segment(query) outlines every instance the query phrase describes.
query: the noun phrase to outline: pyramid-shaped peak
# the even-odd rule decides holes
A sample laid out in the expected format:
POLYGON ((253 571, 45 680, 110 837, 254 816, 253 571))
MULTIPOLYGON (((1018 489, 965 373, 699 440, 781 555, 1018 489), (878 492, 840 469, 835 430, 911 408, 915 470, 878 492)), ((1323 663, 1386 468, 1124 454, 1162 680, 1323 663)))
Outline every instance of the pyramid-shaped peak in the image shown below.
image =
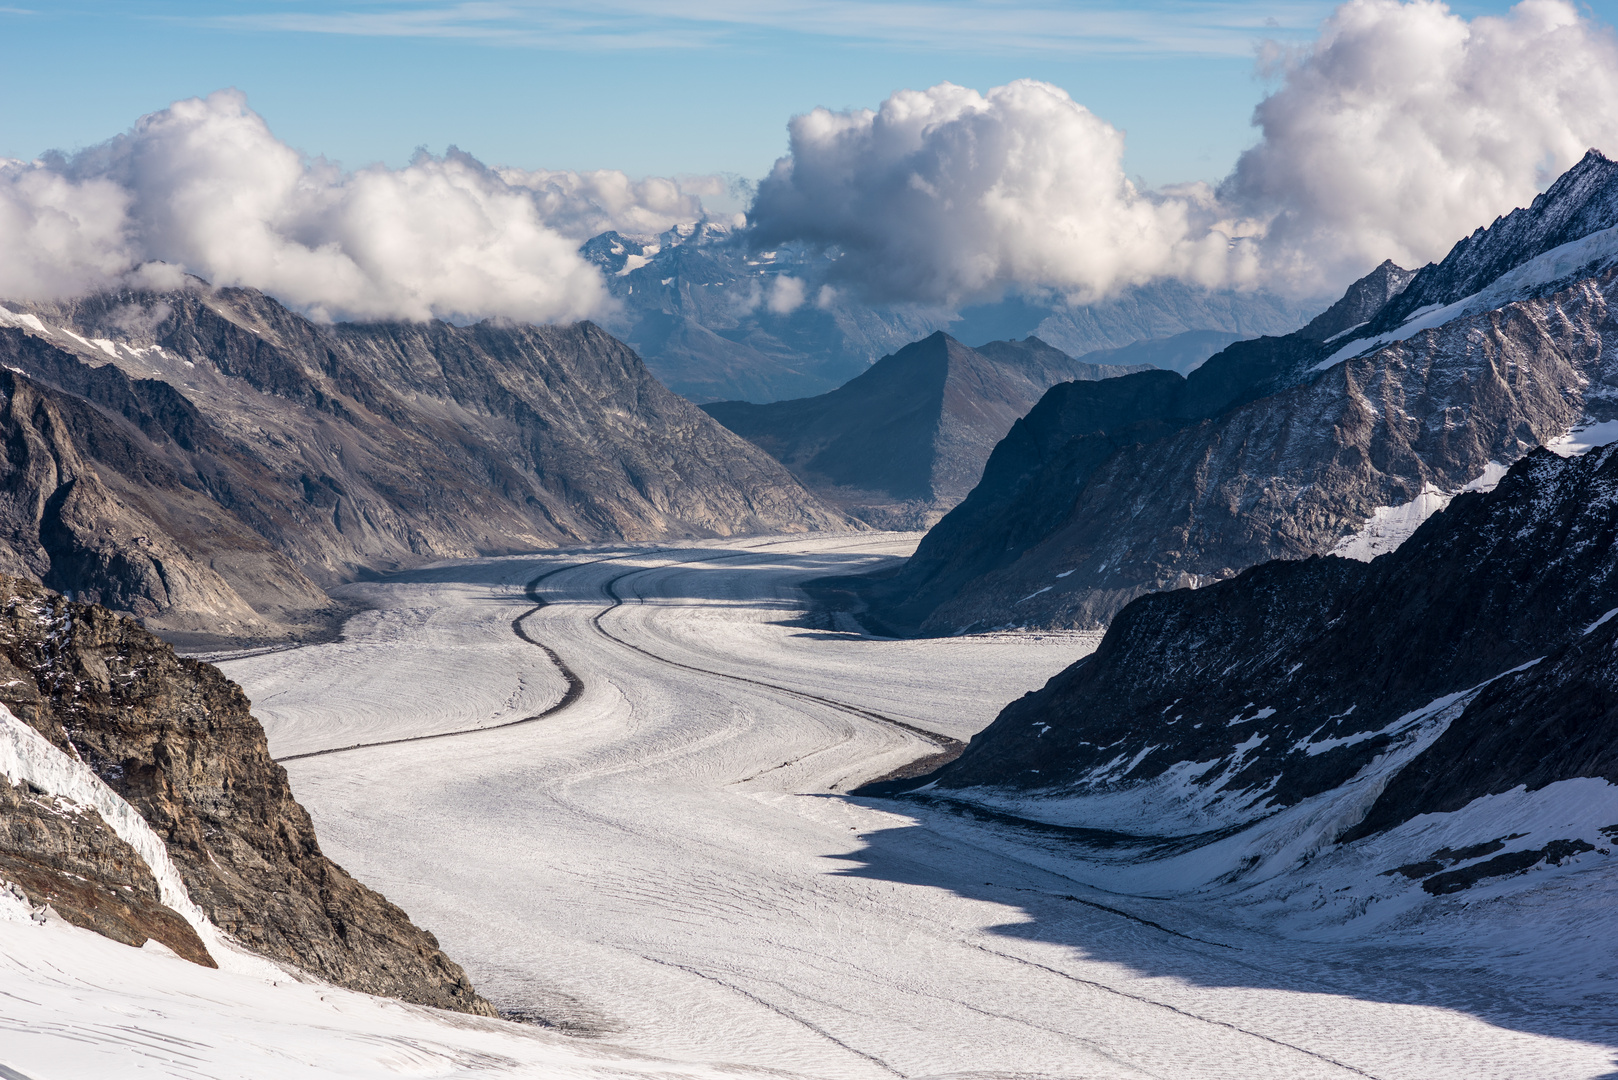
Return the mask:
POLYGON ((1404 269, 1391 260, 1386 260, 1369 273, 1349 286, 1344 296, 1299 332, 1310 340, 1325 341, 1367 322, 1377 315, 1391 299, 1403 291, 1416 275, 1416 271, 1404 269))

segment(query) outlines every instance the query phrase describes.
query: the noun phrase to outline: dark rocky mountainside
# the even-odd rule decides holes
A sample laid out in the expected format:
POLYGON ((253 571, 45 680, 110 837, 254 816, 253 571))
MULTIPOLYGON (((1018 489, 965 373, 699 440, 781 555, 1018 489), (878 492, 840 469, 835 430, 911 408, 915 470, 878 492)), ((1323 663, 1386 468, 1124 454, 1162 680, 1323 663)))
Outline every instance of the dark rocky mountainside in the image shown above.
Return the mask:
POLYGON ((164 632, 270 636, 318 619, 328 603, 320 589, 358 574, 434 559, 527 550, 567 543, 841 527, 846 519, 808 494, 778 463, 657 383, 630 349, 590 323, 564 327, 387 323, 317 326, 253 290, 198 288, 167 294, 104 295, 66 304, 0 310, 0 444, 6 481, 0 512, 0 568, 139 615, 164 632))
MULTIPOLYGON (((737 231, 711 221, 654 236, 632 237, 609 231, 586 242, 580 252, 600 267, 622 310, 605 321, 609 329, 634 347, 664 384, 698 402, 737 400, 768 402, 823 394, 856 377, 880 358, 939 330, 969 344, 1035 336, 1072 356, 1204 332, 1241 337, 1284 333, 1304 323, 1318 306, 1263 293, 1211 292, 1171 281, 1134 287, 1109 300, 1080 307, 1016 296, 959 310, 908 304, 868 304, 842 289, 821 289, 830 264, 826 257, 789 246, 776 251, 752 252, 737 231)), ((1187 358, 1205 346, 1188 340, 1169 347, 1169 354, 1187 358)), ((1100 363, 1153 363, 1157 360, 1089 358, 1100 363)))
POLYGON ((1153 371, 1103 383, 1055 387, 994 449, 980 485, 930 533, 898 574, 862 585, 875 622, 901 633, 948 633, 1005 626, 1102 627, 1128 601, 1145 592, 1217 581, 1265 560, 1328 553, 1377 520, 1379 512, 1448 497, 1578 424, 1618 418, 1618 325, 1610 306, 1618 281, 1608 258, 1551 281, 1523 280, 1489 307, 1464 313, 1353 356, 1346 337, 1382 325, 1421 281, 1440 299, 1517 259, 1542 255, 1549 243, 1599 224, 1602 201, 1589 192, 1614 166, 1593 154, 1535 203, 1462 243, 1446 261, 1414 275, 1386 262, 1300 332, 1233 344, 1184 379, 1153 371), (1477 263, 1488 251, 1487 268, 1467 277, 1457 267, 1477 263))
MULTIPOLYGON (((163 843, 191 898, 212 923, 250 949, 345 987, 447 1009, 493 1014, 460 970, 400 909, 356 881, 322 854, 308 815, 291 795, 285 771, 269 757, 264 733, 241 690, 210 665, 176 657, 171 648, 129 619, 97 606, 72 603, 27 580, 0 577, 0 704, 68 756, 81 760, 142 816, 163 843)), ((133 945, 154 937, 196 963, 214 962, 191 926, 159 899, 152 872, 130 846, 111 833, 99 815, 10 783, 0 773, 0 877, 69 920, 133 945)))
MULTIPOLYGON (((1618 780, 1618 445, 1568 459, 1538 449, 1514 466, 1493 492, 1460 495, 1395 551, 1367 563, 1333 557, 1264 563, 1218 585, 1142 596, 1120 611, 1097 651, 1006 708, 956 760, 927 777, 894 784, 974 799, 1022 793, 1020 807, 1037 815, 1043 800, 1072 820, 1195 844, 1208 842, 1323 794, 1355 791, 1351 780, 1378 773, 1336 832, 1344 842, 1387 831, 1421 814, 1454 812, 1485 796, 1585 777, 1618 780), (1130 802, 1128 815, 1116 813, 1117 797, 1130 802)), ((1441 859, 1422 876, 1432 876, 1457 861, 1441 859)))
POLYGON ((816 494, 853 515, 884 528, 924 528, 957 503, 977 484, 992 448, 1049 387, 1065 381, 1106 379, 1140 369, 1104 366, 1076 360, 1035 338, 991 343, 972 350, 941 331, 885 357, 836 391, 816 397, 761 404, 735 401, 708 404, 702 407, 727 427, 770 453, 816 494))

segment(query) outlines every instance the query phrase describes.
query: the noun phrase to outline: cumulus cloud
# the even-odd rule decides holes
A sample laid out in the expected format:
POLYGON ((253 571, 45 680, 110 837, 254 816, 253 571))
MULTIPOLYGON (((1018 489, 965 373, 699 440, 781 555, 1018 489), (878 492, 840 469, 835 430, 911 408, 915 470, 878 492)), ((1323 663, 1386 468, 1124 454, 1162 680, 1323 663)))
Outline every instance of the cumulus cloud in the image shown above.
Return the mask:
POLYGON ((601 274, 577 253, 579 239, 606 228, 654 231, 701 215, 700 199, 669 181, 631 181, 620 173, 527 173, 492 169, 454 149, 440 157, 422 153, 403 169, 376 167, 350 172, 322 159, 311 160, 276 138, 236 91, 223 91, 142 117, 130 132, 71 157, 0 163, 0 245, 9 255, 0 266, 0 295, 34 300, 77 294, 133 280, 163 285, 187 271, 219 285, 251 285, 322 318, 473 318, 495 315, 535 321, 573 320, 601 312, 610 302, 601 274))
POLYGON ((1123 175, 1123 135, 1052 85, 1025 80, 982 93, 949 84, 895 94, 875 110, 815 111, 791 121, 789 151, 761 184, 749 217, 761 248, 798 240, 837 252, 835 276, 874 298, 943 301, 990 296, 1007 289, 1053 290, 1082 301, 1140 282, 1168 277, 1208 286, 1268 286, 1303 295, 1335 290, 1388 256, 1411 266, 1439 257, 1460 237, 1528 200, 1592 146, 1618 149, 1618 45, 1564 0, 1526 0, 1505 16, 1464 19, 1433 0, 1353 0, 1336 9, 1311 47, 1267 50, 1260 64, 1278 83, 1254 113, 1262 138, 1216 190, 1200 183, 1140 191, 1123 175))
POLYGON ((1227 274, 1228 244, 1205 220, 1213 208, 1212 191, 1192 188, 1170 199, 1142 193, 1123 175, 1123 135, 1054 85, 1024 79, 983 93, 950 84, 894 94, 876 110, 838 112, 822 109, 794 118, 789 127, 790 151, 761 183, 749 216, 756 243, 766 247, 797 240, 841 251, 837 273, 878 298, 949 302, 1019 284, 1046 286, 1085 296, 1167 275, 1220 280, 1227 274))
POLYGON ((630 235, 655 235, 680 224, 688 224, 704 217, 702 197, 728 195, 729 184, 719 176, 672 179, 656 177, 635 181, 616 169, 581 172, 496 168, 495 173, 508 185, 531 193, 546 225, 579 242, 612 229, 630 235))
POLYGON ((1335 10, 1314 47, 1300 53, 1277 52, 1265 59, 1282 83, 1255 111, 1263 141, 1243 155, 1221 190, 1222 198, 1267 222, 1263 248, 1267 276, 1302 288, 1337 284, 1387 257, 1411 267, 1442 256, 1457 239, 1531 199, 1592 147, 1618 152, 1618 48, 1609 32, 1594 25, 1563 0, 1526 0, 1504 17, 1461 18, 1439 3, 1356 0, 1335 10))

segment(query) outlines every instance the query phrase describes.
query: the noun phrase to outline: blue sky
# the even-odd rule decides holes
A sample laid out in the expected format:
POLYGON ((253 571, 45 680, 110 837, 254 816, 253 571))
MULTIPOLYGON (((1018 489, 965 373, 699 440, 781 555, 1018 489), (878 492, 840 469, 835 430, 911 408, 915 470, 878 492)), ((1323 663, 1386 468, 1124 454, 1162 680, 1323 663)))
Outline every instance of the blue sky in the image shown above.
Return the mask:
MULTIPOLYGON (((24 157, 96 143, 173 100, 235 85, 283 140, 354 167, 376 162, 401 165, 419 145, 439 153, 453 143, 489 163, 534 168, 619 168, 634 176, 724 172, 758 178, 785 148, 785 121, 814 106, 873 106, 895 89, 951 81, 982 89, 1024 76, 1053 82, 1129 134, 1127 168, 1151 184, 1221 177, 1253 136, 1248 117, 1265 89, 1253 73, 1254 45, 1263 38, 1305 42, 1333 5, 1295 0, 1118 4, 1016 0, 696 0, 683 4, 614 0, 594 4, 499 0, 485 2, 250 0, 202 4, 183 0, 3 0, 0 17, 6 60, 0 71, 0 156, 24 157)), ((1451 7, 1468 16, 1506 10, 1504 3, 1457 3, 1451 7)), ((1600 21, 1611 24, 1618 0, 1589 6, 1600 21)))

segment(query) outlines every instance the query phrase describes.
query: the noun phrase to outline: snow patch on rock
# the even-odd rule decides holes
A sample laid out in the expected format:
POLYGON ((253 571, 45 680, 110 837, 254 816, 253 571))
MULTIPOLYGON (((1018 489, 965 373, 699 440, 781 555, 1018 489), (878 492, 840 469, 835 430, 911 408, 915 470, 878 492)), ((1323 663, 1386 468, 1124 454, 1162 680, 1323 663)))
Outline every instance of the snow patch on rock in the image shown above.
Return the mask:
POLYGON ((200 908, 194 903, 164 844, 137 810, 106 785, 86 763, 63 752, 0 703, 0 771, 12 784, 29 784, 76 807, 94 810, 114 833, 141 857, 157 881, 162 902, 191 924, 218 964, 240 972, 285 974, 279 968, 240 947, 209 921, 200 908))
POLYGON ((1343 361, 1383 346, 1408 339, 1425 330, 1433 329, 1459 318, 1499 308, 1513 302, 1531 298, 1549 287, 1580 275, 1589 276, 1618 261, 1618 227, 1612 227, 1554 248, 1512 269, 1478 292, 1447 305, 1434 305, 1416 310, 1398 327, 1369 338, 1350 341, 1313 367, 1312 371, 1324 371, 1343 361))
POLYGON ((1400 505, 1376 508, 1372 516, 1354 533, 1341 540, 1328 554, 1366 562, 1396 549, 1406 540, 1432 515, 1446 508, 1455 496, 1467 492, 1485 492, 1493 490, 1508 471, 1508 466, 1491 460, 1480 476, 1454 492, 1445 492, 1429 483, 1416 498, 1400 505))

